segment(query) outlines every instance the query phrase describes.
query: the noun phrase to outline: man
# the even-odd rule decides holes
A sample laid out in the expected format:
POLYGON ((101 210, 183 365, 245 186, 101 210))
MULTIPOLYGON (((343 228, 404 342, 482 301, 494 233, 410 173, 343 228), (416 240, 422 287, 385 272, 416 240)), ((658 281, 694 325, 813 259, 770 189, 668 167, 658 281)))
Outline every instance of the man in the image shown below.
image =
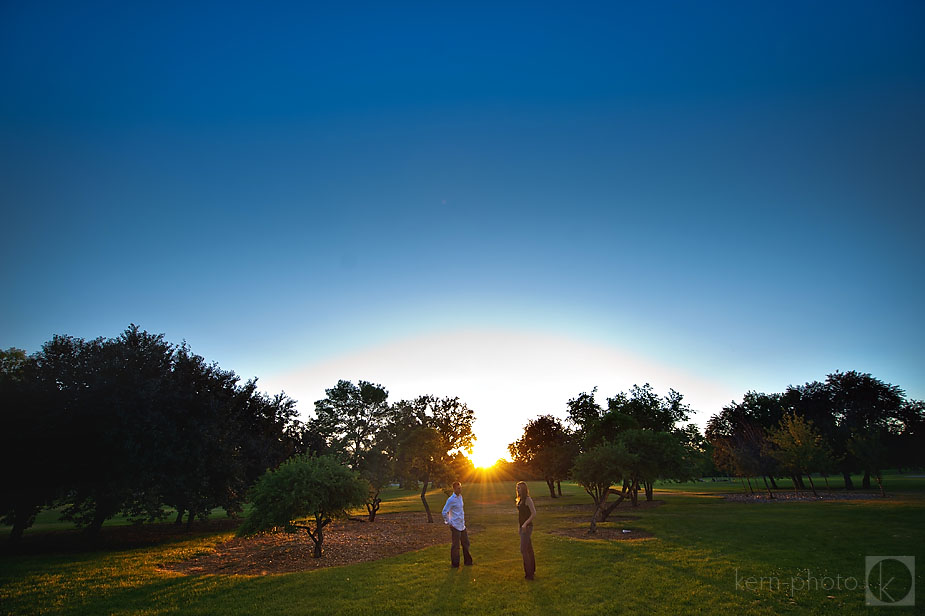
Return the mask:
POLYGON ((462 547, 465 565, 472 565, 473 561, 469 549, 469 540, 465 525, 463 499, 461 493, 461 483, 457 481, 452 484, 454 493, 448 498, 442 512, 444 523, 450 526, 452 535, 451 558, 451 565, 454 569, 459 567, 459 556, 460 544, 462 547))

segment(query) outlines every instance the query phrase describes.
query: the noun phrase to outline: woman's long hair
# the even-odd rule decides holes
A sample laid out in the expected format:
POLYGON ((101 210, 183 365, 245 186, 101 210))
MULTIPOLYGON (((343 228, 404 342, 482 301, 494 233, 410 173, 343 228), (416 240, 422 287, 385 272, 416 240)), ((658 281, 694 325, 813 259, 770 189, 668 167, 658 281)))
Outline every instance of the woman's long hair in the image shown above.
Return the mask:
POLYGON ((525 481, 518 481, 515 487, 516 501, 515 501, 518 506, 523 498, 529 497, 529 489, 525 481), (523 488, 523 494, 521 495, 520 491, 521 485, 523 488))

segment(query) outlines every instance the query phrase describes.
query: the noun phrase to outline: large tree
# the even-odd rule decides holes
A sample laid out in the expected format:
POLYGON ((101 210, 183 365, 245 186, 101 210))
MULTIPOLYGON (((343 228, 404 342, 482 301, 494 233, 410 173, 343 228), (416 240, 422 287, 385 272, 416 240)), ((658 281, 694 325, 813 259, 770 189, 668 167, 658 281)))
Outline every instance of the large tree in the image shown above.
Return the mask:
POLYGON ((552 415, 542 415, 527 423, 520 438, 508 446, 509 451, 513 460, 524 464, 546 480, 551 497, 556 498, 555 484, 566 478, 572 464, 573 452, 571 444, 571 436, 562 422, 552 415))
POLYGON ((867 373, 850 372, 838 372, 828 375, 825 384, 830 393, 832 408, 838 427, 838 444, 843 448, 840 452, 856 468, 860 467, 864 472, 862 488, 870 488, 870 471, 856 455, 856 450, 848 445, 875 432, 880 437, 891 429, 896 429, 901 422, 904 393, 901 388, 884 382, 867 373))
POLYGON ((472 429, 475 412, 457 397, 440 397, 426 395, 410 400, 403 400, 393 405, 390 414, 391 431, 400 473, 422 483, 421 499, 430 523, 434 521, 425 496, 432 481, 446 483, 454 479, 451 475, 458 470, 456 455, 464 451, 470 453, 475 439, 472 429))
POLYGON ((355 467, 365 452, 371 448, 374 437, 383 427, 389 414, 388 391, 381 385, 361 380, 355 386, 351 381, 339 380, 335 387, 326 390, 326 397, 315 402, 316 429, 326 436, 329 446, 334 453, 342 455, 345 460, 355 467))

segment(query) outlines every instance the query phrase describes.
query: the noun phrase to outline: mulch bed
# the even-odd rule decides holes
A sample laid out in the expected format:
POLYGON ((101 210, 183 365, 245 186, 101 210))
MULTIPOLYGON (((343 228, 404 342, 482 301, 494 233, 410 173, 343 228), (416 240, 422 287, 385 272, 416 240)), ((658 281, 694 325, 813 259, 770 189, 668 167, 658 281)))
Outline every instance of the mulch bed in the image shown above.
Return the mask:
POLYGON ((814 496, 811 491, 804 492, 783 491, 774 493, 774 499, 769 498, 767 493, 750 493, 728 494, 723 495, 724 500, 735 502, 754 502, 763 503, 817 501, 832 500, 882 500, 883 498, 879 493, 865 492, 834 492, 818 491, 818 496, 814 496))
MULTIPOLYGON (((375 560, 418 549, 450 542, 450 533, 438 516, 433 523, 427 523, 425 514, 418 512, 379 514, 372 524, 364 519, 336 520, 324 529, 323 557, 313 558, 314 545, 307 532, 287 533, 283 532, 233 539, 217 546, 214 551, 183 562, 167 564, 162 569, 189 575, 215 574, 232 575, 263 575, 295 572, 375 560)), ((477 532, 478 528, 469 528, 470 533, 477 532)))

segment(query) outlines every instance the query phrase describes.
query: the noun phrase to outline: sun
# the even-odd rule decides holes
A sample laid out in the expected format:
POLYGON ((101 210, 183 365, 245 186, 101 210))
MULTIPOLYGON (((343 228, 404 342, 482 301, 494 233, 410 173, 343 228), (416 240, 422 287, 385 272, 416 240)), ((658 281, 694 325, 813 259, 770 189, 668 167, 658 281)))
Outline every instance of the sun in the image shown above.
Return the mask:
POLYGON ((487 469, 494 466, 504 455, 485 447, 480 447, 478 444, 474 446, 472 453, 467 455, 476 468, 480 468, 487 469))

